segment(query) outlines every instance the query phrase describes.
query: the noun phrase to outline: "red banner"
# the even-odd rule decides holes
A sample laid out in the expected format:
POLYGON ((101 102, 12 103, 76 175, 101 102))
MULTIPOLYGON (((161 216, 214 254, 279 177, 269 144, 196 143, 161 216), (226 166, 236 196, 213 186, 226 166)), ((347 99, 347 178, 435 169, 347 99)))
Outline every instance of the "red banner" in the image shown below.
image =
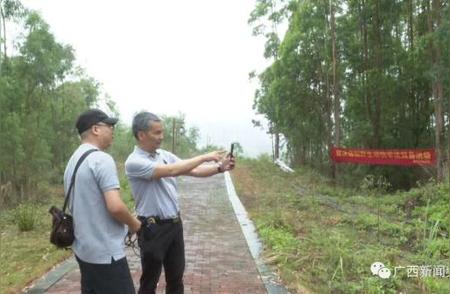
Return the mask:
POLYGON ((370 149, 348 148, 343 148, 333 147, 331 154, 332 160, 338 163, 354 163, 361 164, 384 165, 400 165, 404 166, 421 165, 435 165, 436 163, 435 149, 370 149))

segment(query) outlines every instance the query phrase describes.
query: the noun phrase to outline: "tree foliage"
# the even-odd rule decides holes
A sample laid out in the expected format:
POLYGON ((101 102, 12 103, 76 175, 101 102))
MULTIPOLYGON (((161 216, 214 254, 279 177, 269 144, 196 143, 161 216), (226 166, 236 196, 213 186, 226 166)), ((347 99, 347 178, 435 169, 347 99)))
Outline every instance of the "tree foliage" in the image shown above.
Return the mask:
POLYGON ((193 156, 197 151, 197 144, 200 134, 198 128, 194 127, 188 128, 185 122, 185 114, 180 114, 176 116, 169 116, 165 115, 161 116, 163 122, 164 134, 164 140, 162 144, 161 148, 168 150, 172 152, 181 158, 187 158, 193 156))
MULTIPOLYGON (((0 0, 0 161, 0 206, 11 205, 30 199, 39 199, 45 196, 48 185, 61 182, 66 162, 79 142, 74 123, 81 112, 92 107, 106 106, 115 116, 120 117, 114 101, 107 95, 102 97, 99 83, 84 73, 82 69, 76 67, 73 49, 69 46, 58 42, 50 31, 49 26, 36 12, 27 9, 17 0, 0 0), (12 55, 7 54, 7 28, 10 24, 20 28, 20 35, 13 41, 18 46, 12 55)), ((175 117, 163 116, 163 122, 166 130, 164 148, 172 151, 172 141, 175 153, 181 157, 187 157, 195 153, 199 132, 197 128, 186 128, 184 114, 175 117)), ((130 127, 121 122, 116 126, 115 139, 111 152, 118 161, 123 161, 132 149, 135 143, 130 127)))
MULTIPOLYGON (((274 1, 260 0, 249 18, 256 34, 265 36, 267 42, 265 56, 269 47, 275 52, 272 64, 262 72, 258 74, 260 85, 255 94, 255 107, 258 112, 264 114, 277 132, 281 132, 286 137, 290 157, 295 164, 309 164, 323 169, 330 165, 329 156, 330 148, 338 142, 340 146, 374 148, 406 148, 435 147, 438 154, 437 179, 442 179, 442 166, 446 159, 446 144, 445 135, 448 128, 448 120, 449 74, 449 22, 448 17, 449 1, 439 0, 408 0, 402 1, 380 0, 328 0, 316 1, 308 0, 274 1), (274 45, 277 38, 263 30, 284 20, 289 27, 278 45, 274 45), (275 14, 283 17, 270 17, 275 14)), ((383 175, 391 180, 395 187, 407 187, 427 174, 422 168, 406 169, 374 167, 359 167, 361 174, 370 173, 383 175)))
MULTIPOLYGON (((21 36, 17 40, 17 53, 7 57, 5 50, 0 57, 0 187, 11 187, 2 191, 6 191, 0 194, 0 205, 15 203, 30 198, 42 197, 42 193, 45 183, 60 181, 65 163, 78 142, 74 127, 74 122, 79 113, 96 103, 99 92, 98 83, 86 76, 74 66, 74 52, 70 46, 59 43, 50 31, 47 23, 35 12, 25 10, 19 1, 0 1, 0 6, 3 12, 1 22, 13 22, 21 28, 21 36)), ((2 46, 7 32, 2 32, 2 46)))
MULTIPOLYGON (((164 136, 161 148, 169 151, 173 150, 176 155, 181 158, 188 158, 198 153, 197 144, 199 137, 199 130, 195 127, 186 127, 185 117, 182 113, 176 116, 172 116, 162 115, 161 118, 163 124, 164 136), (173 134, 175 134, 175 140, 173 140, 173 134)), ((124 162, 136 144, 136 142, 130 126, 119 120, 119 123, 116 127, 114 133, 114 142, 110 150, 109 150, 117 162, 124 162)))

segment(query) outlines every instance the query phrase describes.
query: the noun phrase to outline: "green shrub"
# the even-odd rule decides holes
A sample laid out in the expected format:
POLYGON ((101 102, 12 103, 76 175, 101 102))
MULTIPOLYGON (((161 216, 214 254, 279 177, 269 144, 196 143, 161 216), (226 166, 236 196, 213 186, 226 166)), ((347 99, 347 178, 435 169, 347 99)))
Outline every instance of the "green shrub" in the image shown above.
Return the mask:
POLYGON ((20 231, 29 231, 33 230, 37 221, 37 217, 36 208, 33 204, 21 204, 15 209, 14 213, 14 217, 15 221, 17 224, 20 231))

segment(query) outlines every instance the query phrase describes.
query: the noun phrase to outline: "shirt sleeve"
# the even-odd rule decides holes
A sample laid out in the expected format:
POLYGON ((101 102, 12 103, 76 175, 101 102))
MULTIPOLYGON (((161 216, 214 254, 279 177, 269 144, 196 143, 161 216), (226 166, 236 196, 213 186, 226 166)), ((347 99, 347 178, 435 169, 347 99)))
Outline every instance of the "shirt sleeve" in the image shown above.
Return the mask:
POLYGON ((177 156, 174 154, 170 152, 166 151, 166 158, 168 158, 169 164, 171 164, 181 161, 181 159, 177 156))
POLYGON ((109 154, 102 152, 97 152, 95 158, 90 162, 92 171, 97 182, 100 188, 103 193, 115 189, 120 189, 120 183, 118 177, 116 165, 113 159, 109 154))
POLYGON ((151 179, 152 176, 156 166, 155 162, 148 160, 142 160, 134 158, 130 158, 126 161, 125 166, 125 172, 128 177, 133 177, 145 179, 151 179))

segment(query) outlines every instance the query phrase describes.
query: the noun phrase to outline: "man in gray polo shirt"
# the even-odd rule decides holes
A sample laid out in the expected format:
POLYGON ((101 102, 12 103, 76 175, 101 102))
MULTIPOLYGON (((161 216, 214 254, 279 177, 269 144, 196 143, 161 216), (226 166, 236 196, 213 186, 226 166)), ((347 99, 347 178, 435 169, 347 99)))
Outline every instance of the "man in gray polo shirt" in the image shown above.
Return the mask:
POLYGON ((164 267, 166 282, 166 293, 184 293, 183 278, 185 262, 183 231, 178 200, 176 177, 182 175, 186 175, 198 177, 208 177, 234 168, 234 158, 229 156, 224 159, 225 151, 217 151, 184 160, 179 159, 176 155, 159 148, 163 139, 163 127, 160 119, 154 114, 147 112, 141 112, 134 117, 132 127, 133 133, 137 141, 137 145, 125 163, 126 173, 129 179, 136 205, 136 211, 144 227, 138 232, 138 240, 141 251, 142 274, 140 280, 140 286, 139 293, 146 294, 155 293, 162 267, 164 267), (212 161, 219 163, 212 165, 201 165, 202 163, 212 161))
POLYGON ((102 110, 92 109, 85 112, 79 116, 76 126, 81 138, 81 144, 71 157, 67 165, 64 176, 64 187, 67 192, 76 163, 86 151, 94 149, 99 150, 89 154, 81 164, 77 172, 69 206, 74 220, 74 227, 75 239, 72 247, 80 268, 82 293, 131 294, 135 292, 124 251, 124 238, 127 232, 126 224, 131 232, 140 230, 141 222, 129 213, 128 209, 121 199, 119 191, 120 185, 114 160, 110 155, 104 152, 112 143, 114 126, 117 122, 116 118, 108 117, 102 110))

